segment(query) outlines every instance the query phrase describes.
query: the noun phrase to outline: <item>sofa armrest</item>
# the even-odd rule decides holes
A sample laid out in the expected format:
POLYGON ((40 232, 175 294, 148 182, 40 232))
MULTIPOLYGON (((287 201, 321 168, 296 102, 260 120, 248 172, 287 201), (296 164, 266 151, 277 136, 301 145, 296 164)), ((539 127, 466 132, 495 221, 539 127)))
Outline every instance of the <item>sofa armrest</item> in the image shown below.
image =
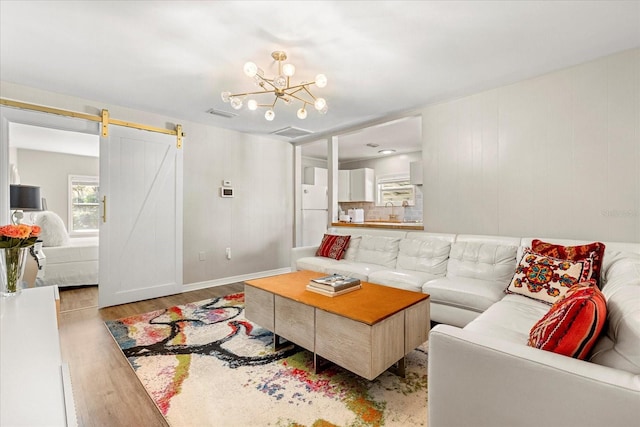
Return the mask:
POLYGON ((319 244, 314 246, 295 247, 291 249, 291 271, 297 271, 297 260, 301 258, 308 257, 314 257, 319 247, 319 244))
POLYGON ((572 426, 633 426, 640 418, 640 376, 627 372, 575 359, 549 352, 467 331, 448 325, 438 325, 431 330, 429 338, 428 403, 429 427, 460 426, 503 426, 535 427, 543 425, 572 426))

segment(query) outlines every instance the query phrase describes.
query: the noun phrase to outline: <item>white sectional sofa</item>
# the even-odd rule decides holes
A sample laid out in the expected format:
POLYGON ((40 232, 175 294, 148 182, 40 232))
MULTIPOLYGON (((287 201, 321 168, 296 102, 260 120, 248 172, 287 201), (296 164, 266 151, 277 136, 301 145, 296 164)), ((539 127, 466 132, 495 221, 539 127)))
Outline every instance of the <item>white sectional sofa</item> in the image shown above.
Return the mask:
MULTIPOLYGON (((351 235, 351 241, 343 259, 337 260, 314 256, 318 246, 292 249, 292 269, 342 274, 371 282, 431 294, 431 320, 440 323, 431 330, 429 341, 429 426, 623 426, 640 425, 640 244, 607 242, 601 273, 601 288, 607 302, 607 322, 587 360, 581 360, 527 346, 530 330, 550 309, 550 305, 516 294, 505 294, 524 249, 531 245, 532 238, 444 234, 411 231, 338 227, 330 229, 329 234, 351 235)), ((591 243, 586 241, 564 240, 540 237, 543 241, 570 246, 591 243)))

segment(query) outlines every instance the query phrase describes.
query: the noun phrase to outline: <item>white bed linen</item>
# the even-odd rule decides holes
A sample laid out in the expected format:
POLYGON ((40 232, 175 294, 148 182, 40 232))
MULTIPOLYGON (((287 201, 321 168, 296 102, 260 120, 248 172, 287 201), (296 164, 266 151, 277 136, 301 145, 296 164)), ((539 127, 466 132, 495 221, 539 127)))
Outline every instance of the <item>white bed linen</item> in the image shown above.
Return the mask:
POLYGON ((65 286, 69 286, 90 285, 98 283, 98 243, 99 239, 96 235, 95 237, 87 237, 71 238, 69 246, 47 247, 43 248, 43 252, 46 258, 43 277, 38 277, 36 282, 37 286, 48 286, 52 285, 65 286))

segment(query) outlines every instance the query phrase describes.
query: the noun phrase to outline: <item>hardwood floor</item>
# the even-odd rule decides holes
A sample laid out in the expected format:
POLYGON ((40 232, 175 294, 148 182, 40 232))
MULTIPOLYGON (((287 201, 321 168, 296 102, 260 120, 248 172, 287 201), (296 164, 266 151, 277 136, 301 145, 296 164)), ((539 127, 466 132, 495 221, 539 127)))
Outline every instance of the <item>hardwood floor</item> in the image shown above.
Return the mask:
POLYGON ((133 371, 104 324, 104 320, 111 320, 186 303, 243 291, 243 283, 235 283, 186 293, 107 308, 101 310, 97 309, 98 291, 97 286, 82 287, 69 289, 60 288, 60 340, 63 360, 68 363, 70 368, 77 416, 79 425, 84 427, 95 426, 168 426, 165 421, 138 380, 133 371))

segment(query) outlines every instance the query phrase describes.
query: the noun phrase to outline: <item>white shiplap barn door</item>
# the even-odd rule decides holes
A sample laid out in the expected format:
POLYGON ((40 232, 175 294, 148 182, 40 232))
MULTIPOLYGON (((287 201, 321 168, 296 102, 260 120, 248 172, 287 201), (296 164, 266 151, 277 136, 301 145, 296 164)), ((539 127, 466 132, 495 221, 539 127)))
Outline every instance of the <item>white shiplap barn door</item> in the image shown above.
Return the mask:
POLYGON ((109 136, 101 138, 100 161, 100 196, 106 202, 103 211, 105 215, 100 230, 99 306, 104 307, 179 293, 182 289, 182 149, 177 147, 175 136, 120 126, 110 125, 109 136))

